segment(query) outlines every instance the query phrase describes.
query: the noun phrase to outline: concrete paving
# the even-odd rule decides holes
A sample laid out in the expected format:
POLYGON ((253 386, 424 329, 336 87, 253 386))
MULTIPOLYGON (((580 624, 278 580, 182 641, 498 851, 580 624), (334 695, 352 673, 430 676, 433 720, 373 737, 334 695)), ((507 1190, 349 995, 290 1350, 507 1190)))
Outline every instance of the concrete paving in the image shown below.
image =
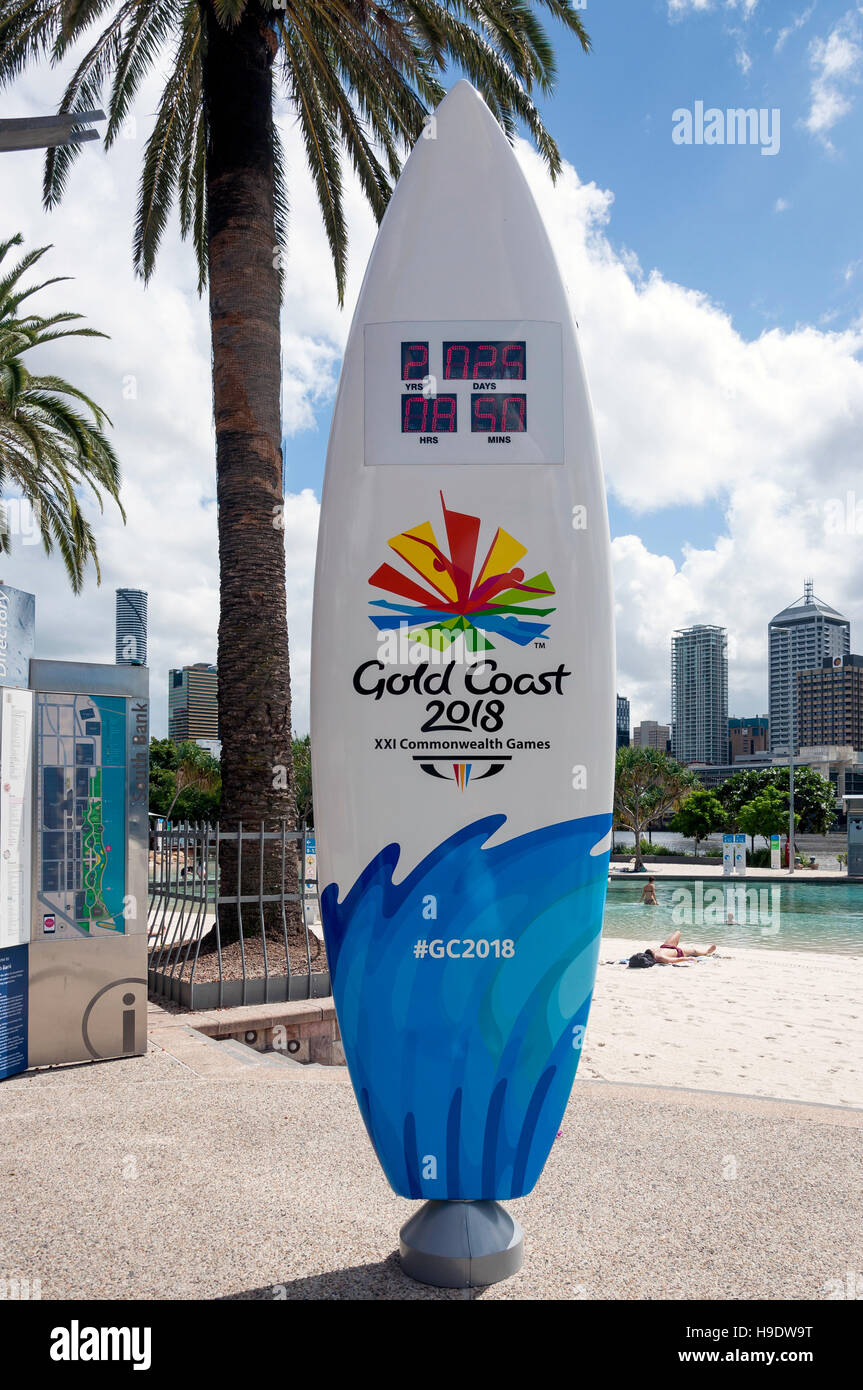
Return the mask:
POLYGON ((673 861, 663 862, 658 860, 646 863, 644 869, 637 872, 623 871, 623 864, 610 863, 610 879, 627 881, 642 879, 651 876, 667 879, 721 879, 731 885, 745 884, 747 879, 756 879, 765 882, 792 883, 796 882, 834 885, 863 884, 863 879, 848 876, 847 872, 826 868, 812 869, 796 868, 792 874, 786 869, 755 868, 748 865, 745 878, 724 875, 721 861, 694 860, 682 863, 673 861))
POLYGON ((708 1093, 578 1081, 558 1140, 535 1193, 511 1205, 525 1229, 526 1266, 516 1278, 484 1291, 442 1291, 415 1284, 402 1274, 395 1254, 399 1227, 417 1206, 392 1194, 371 1151, 344 1070, 250 1066, 225 1052, 219 1073, 220 1043, 194 1041, 184 1057, 155 1044, 145 1057, 29 1073, 0 1083, 0 1276, 41 1282, 42 1298, 219 1299, 516 1299, 823 1298, 863 1270, 863 1112, 708 1093))

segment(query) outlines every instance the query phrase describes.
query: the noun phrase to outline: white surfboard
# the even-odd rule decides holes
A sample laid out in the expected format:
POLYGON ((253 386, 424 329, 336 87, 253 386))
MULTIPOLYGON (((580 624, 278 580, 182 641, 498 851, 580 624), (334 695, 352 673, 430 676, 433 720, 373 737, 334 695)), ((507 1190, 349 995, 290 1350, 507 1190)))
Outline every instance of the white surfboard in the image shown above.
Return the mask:
POLYGON ((314 604, 311 699, 315 818, 324 933, 349 1071, 368 1131, 392 1187, 404 1196, 449 1199, 507 1198, 529 1192, 542 1169, 570 1093, 593 987, 607 880, 614 766, 615 684, 608 523, 590 404, 569 305, 546 231, 512 150, 479 94, 464 80, 453 87, 407 162, 374 246, 348 340, 332 426, 323 494, 314 604))

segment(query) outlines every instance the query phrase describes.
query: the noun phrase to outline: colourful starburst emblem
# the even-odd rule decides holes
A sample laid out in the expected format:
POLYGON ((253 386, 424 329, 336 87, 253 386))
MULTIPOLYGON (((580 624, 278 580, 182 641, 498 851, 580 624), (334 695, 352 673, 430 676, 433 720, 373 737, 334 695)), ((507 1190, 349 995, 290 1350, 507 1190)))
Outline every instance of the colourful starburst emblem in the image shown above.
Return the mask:
POLYGON ((518 565, 528 549, 500 527, 477 571, 480 518, 447 509, 442 493, 441 502, 449 554, 439 546, 432 524, 428 520, 389 540, 388 545, 425 583, 421 584, 386 562, 370 577, 369 584, 401 599, 400 603, 378 598, 371 601, 371 619, 379 630, 406 629, 412 641, 440 650, 447 648, 462 632, 468 651, 493 649, 492 635, 524 646, 546 634, 549 624, 532 620, 546 618, 555 611, 553 607, 525 606, 556 593, 546 571, 525 580, 525 570, 518 565))

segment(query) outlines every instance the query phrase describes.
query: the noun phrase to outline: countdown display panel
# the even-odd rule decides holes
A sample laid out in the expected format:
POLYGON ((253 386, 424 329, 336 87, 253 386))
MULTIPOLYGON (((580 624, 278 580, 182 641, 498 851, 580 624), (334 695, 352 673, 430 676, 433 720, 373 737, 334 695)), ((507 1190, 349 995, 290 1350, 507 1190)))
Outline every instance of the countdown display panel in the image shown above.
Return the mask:
POLYGON ((527 428, 527 415, 526 394, 522 393, 501 392, 499 395, 475 394, 471 396, 471 428, 472 432, 497 433, 525 433, 527 428))
POLYGON ((445 380, 500 380, 511 379, 524 380, 526 373, 526 342, 522 340, 498 341, 443 341, 443 376, 445 380))
POLYGON ((364 329, 364 440, 366 465, 529 463, 563 464, 562 340, 559 322, 477 322, 369 323, 364 329))
POLYGON ((457 396, 438 394, 434 396, 419 394, 403 395, 401 399, 401 427, 403 433, 454 433, 457 429, 457 396))

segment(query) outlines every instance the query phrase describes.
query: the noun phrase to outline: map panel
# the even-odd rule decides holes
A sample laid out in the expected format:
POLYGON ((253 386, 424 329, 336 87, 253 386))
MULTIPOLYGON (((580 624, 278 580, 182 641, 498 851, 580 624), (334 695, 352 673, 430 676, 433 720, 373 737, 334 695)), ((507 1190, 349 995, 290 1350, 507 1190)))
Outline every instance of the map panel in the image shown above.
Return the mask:
POLYGON ((124 900, 126 892, 126 870, 127 702, 123 697, 49 693, 36 694, 36 744, 37 754, 36 804, 37 917, 33 936, 91 936, 109 932, 125 934, 124 900))

